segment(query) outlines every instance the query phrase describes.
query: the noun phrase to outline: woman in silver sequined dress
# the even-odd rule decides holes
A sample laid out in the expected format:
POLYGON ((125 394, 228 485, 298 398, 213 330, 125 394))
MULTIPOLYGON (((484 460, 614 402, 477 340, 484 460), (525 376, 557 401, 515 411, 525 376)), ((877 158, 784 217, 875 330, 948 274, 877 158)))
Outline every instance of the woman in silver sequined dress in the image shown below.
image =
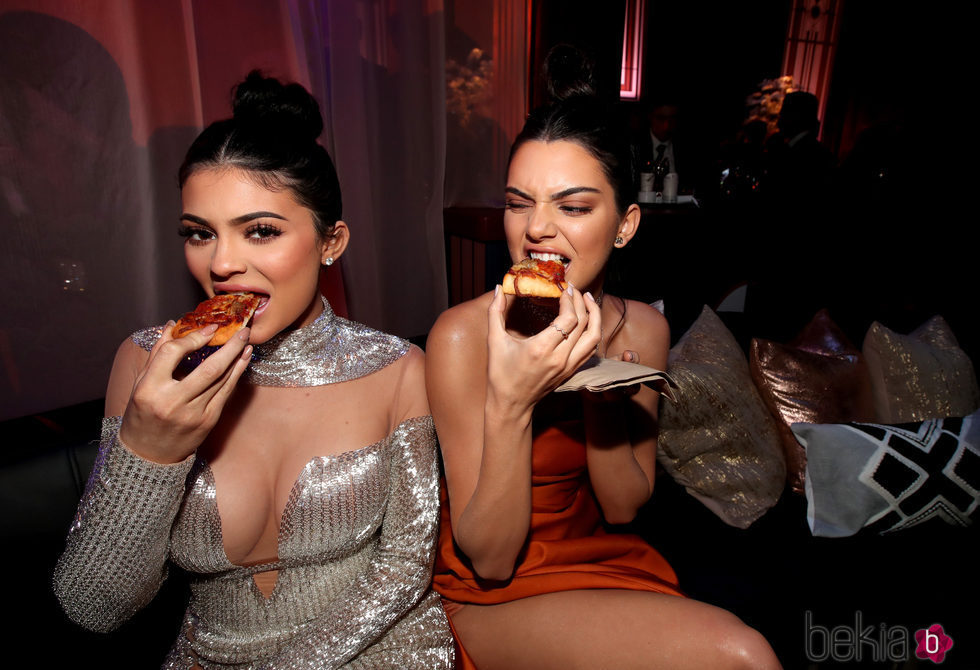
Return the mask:
POLYGON ((180 226, 188 268, 207 294, 250 290, 262 299, 250 326, 188 373, 181 362, 210 339, 209 328, 174 341, 168 326, 139 331, 120 346, 109 381, 101 450, 54 576, 55 590, 69 617, 89 629, 112 630, 151 600, 166 577, 169 560, 192 574, 191 595, 182 630, 165 663, 165 668, 449 668, 453 662, 452 636, 438 598, 429 588, 438 520, 438 475, 434 434, 424 391, 423 354, 407 342, 336 316, 318 290, 320 270, 343 254, 350 234, 341 217, 340 187, 329 155, 315 142, 323 124, 316 102, 305 89, 252 74, 236 89, 234 118, 211 124, 191 146, 180 174, 183 213, 180 226))

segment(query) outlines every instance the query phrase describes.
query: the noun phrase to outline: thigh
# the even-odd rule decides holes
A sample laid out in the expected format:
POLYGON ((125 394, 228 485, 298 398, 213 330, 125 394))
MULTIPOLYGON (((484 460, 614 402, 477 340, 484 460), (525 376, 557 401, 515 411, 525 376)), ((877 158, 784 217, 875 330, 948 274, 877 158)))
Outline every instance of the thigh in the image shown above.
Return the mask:
POLYGON ((466 606, 452 618, 462 644, 481 670, 531 668, 590 669, 675 668, 778 667, 778 663, 765 640, 731 613, 710 605, 682 597, 648 592, 616 590, 585 590, 545 594, 494 606, 466 606))

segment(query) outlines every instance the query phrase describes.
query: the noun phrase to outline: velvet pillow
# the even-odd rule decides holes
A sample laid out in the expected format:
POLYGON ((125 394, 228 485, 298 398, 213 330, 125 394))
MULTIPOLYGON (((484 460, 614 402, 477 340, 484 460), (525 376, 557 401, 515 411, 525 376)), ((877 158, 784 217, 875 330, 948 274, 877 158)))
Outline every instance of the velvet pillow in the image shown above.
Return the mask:
POLYGON ((785 486, 785 462, 774 419, 761 400, 750 377, 746 357, 732 335, 712 309, 704 307, 701 315, 670 351, 667 371, 676 383, 675 400, 661 402, 658 461, 667 473, 729 525, 745 529, 777 502, 785 486))
POLYGON ((876 420, 868 369, 860 352, 847 338, 825 310, 820 310, 792 343, 784 344, 762 339, 752 339, 750 346, 749 363, 751 375, 764 402, 775 417, 786 458, 788 483, 795 492, 802 494, 805 474, 806 454, 789 427, 794 422, 833 423, 876 420))
POLYGON ((980 486, 980 411, 964 418, 951 417, 904 424, 793 424, 792 430, 807 450, 806 494, 808 503, 808 521, 813 535, 829 537, 850 536, 860 531, 884 533, 910 527, 935 517, 954 525, 967 526, 976 518, 980 486))
POLYGON ((870 371, 875 407, 879 422, 890 423, 921 421, 926 419, 968 415, 980 406, 980 391, 973 366, 969 358, 959 346, 949 326, 941 316, 935 316, 909 335, 900 335, 876 322, 870 327, 863 344, 863 352, 870 371))

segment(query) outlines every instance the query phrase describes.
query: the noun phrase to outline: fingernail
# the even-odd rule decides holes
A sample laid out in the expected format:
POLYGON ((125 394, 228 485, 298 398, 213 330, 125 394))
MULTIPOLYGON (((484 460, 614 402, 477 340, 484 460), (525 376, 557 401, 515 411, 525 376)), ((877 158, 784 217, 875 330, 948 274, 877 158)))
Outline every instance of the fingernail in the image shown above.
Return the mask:
POLYGON ((173 326, 177 323, 172 319, 171 319, 166 322, 164 328, 168 328, 173 326))
POLYGON ((587 299, 593 302, 595 302, 595 300, 591 293, 592 292, 586 292, 586 294, 585 295, 587 299))
POLYGON ((253 348, 250 344, 243 349, 241 356, 241 360, 246 360, 250 359, 253 349, 253 348))
POLYGON ((567 286, 566 291, 569 295, 573 295, 574 284, 572 282, 568 282, 567 286))
POLYGON ((239 338, 247 342, 249 338, 250 332, 250 328, 246 327, 240 331, 237 335, 239 338))
POLYGON ((501 288, 502 287, 498 284, 496 284, 494 290, 494 295, 495 297, 498 295, 501 288))
POLYGON ((211 323, 213 324, 209 324, 200 330, 203 333, 208 333, 210 334, 215 332, 218 328, 218 324, 211 323))

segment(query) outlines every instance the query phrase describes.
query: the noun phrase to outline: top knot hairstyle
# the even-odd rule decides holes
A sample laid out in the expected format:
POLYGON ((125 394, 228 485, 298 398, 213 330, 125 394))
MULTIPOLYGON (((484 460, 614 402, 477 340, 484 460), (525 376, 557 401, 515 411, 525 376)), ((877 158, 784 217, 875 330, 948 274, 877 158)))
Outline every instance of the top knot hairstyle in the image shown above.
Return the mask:
POLYGON ((524 143, 531 141, 551 142, 564 140, 576 143, 589 152, 599 163, 613 188, 618 211, 622 215, 635 200, 638 184, 633 153, 629 136, 623 124, 619 123, 612 109, 597 96, 594 64, 582 51, 570 45, 554 46, 549 52, 544 63, 544 74, 551 102, 532 111, 511 149, 510 160, 524 143))
POLYGON ((272 190, 289 189, 300 204, 311 210, 316 230, 321 239, 331 237, 335 223, 342 218, 342 200, 338 177, 332 160, 317 140, 323 129, 323 121, 317 101, 303 86, 294 83, 286 84, 253 70, 234 90, 233 117, 212 123, 192 143, 179 170, 179 184, 182 188, 189 177, 199 170, 227 167, 242 169, 263 186, 272 190))

